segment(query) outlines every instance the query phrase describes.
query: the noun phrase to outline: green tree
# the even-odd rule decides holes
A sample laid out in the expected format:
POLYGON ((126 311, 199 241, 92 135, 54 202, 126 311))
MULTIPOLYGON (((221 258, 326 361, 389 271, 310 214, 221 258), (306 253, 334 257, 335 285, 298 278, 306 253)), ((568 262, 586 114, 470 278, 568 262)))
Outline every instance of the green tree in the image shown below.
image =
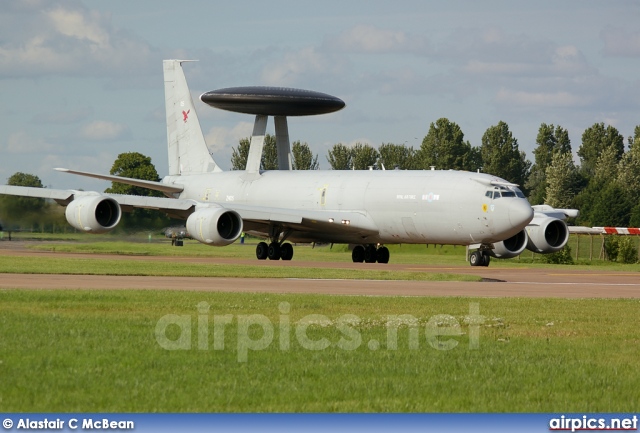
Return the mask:
POLYGON ((232 170, 245 170, 247 162, 250 146, 250 138, 244 138, 239 140, 239 144, 237 148, 232 148, 232 155, 231 160, 232 170))
POLYGON ((588 215, 590 222, 593 226, 604 226, 627 227, 629 223, 632 205, 627 199, 623 189, 615 182, 610 182, 596 195, 596 199, 592 201, 592 205, 588 210, 588 215))
POLYGON ((617 261, 622 263, 629 264, 638 263, 638 250, 636 246, 633 238, 629 236, 623 236, 618 243, 618 248, 617 261))
MULTIPOLYGON (((631 196, 632 201, 640 202, 640 136, 634 139, 629 136, 630 147, 620 160, 617 170, 617 180, 619 184, 627 188, 631 196)), ((640 133, 640 127, 636 127, 636 131, 640 133)))
POLYGON ((547 169, 551 164, 554 155, 558 153, 567 153, 571 154, 571 146, 567 130, 559 126, 549 125, 542 123, 539 129, 536 141, 537 146, 534 152, 535 160, 525 186, 530 191, 529 200, 533 205, 542 204, 545 199, 547 186, 546 173, 547 169))
POLYGON ((525 152, 519 150, 518 144, 505 122, 501 121, 496 125, 488 128, 482 138, 482 145, 480 149, 483 166, 483 171, 500 177, 508 181, 523 186, 527 178, 531 164, 526 158, 525 152))
MULTIPOLYGON (((587 185, 576 197, 575 202, 575 207, 581 210, 578 220, 579 224, 600 226, 608 225, 604 210, 612 198, 612 195, 605 195, 604 192, 612 193, 614 184, 617 188, 619 185, 616 178, 618 169, 617 154, 615 147, 608 147, 603 150, 602 154, 598 157, 587 185)), ((625 203, 625 206, 630 204, 624 192, 618 199, 619 203, 625 203)), ((580 170, 580 174, 584 177, 587 171, 580 170)), ((616 211, 619 212, 619 208, 616 205, 616 211)), ((619 187, 616 191, 622 191, 619 187)), ((628 220, 630 216, 625 217, 628 220)), ((618 220, 621 218, 612 218, 618 220)), ((627 213, 630 213, 630 208, 627 213)))
POLYGON ((352 149, 348 147, 341 143, 337 143, 328 152, 327 159, 331 166, 332 170, 350 170, 352 167, 353 154, 352 149))
POLYGON ((612 146, 604 149, 597 159, 594 170, 593 181, 605 184, 616 180, 618 174, 618 170, 620 158, 617 153, 617 149, 612 146))
MULTIPOLYGON (((12 208, 19 213, 32 213, 41 211, 45 206, 45 200, 41 198, 29 197, 12 196, 7 198, 9 203, 12 203, 12 208)), ((40 188, 44 187, 39 177, 34 175, 20 172, 17 172, 8 178, 7 185, 40 188)))
POLYGON ((545 197, 542 202, 557 208, 570 208, 577 192, 576 190, 579 179, 576 167, 575 167, 571 153, 562 152, 558 152, 553 155, 551 163, 546 169, 545 178, 546 189, 545 190, 545 197))
MULTIPOLYGON (((160 181, 156 168, 151 162, 151 158, 137 152, 120 153, 114 162, 110 171, 111 175, 151 181, 160 181)), ((120 229, 159 229, 170 224, 170 219, 159 211, 137 208, 128 213, 124 213, 120 225, 120 229)), ((159 197, 164 196, 161 192, 131 185, 116 182, 112 182, 112 187, 105 190, 106 193, 159 197)))
POLYGON ((632 227, 640 227, 640 203, 632 207, 630 215, 629 226, 632 227))
POLYGON ((357 142, 354 146, 351 150, 352 150, 352 168, 356 170, 366 170, 371 167, 376 168, 379 157, 378 151, 370 145, 357 142))
POLYGON ((261 170, 278 170, 279 166, 278 165, 277 144, 275 135, 267 134, 265 137, 263 151, 261 159, 261 170))
MULTIPOLYGON (((136 152, 120 153, 114 162, 110 171, 111 175, 151 181, 160 181, 156 168, 151 162, 151 158, 140 153, 136 152)), ((163 197, 162 193, 144 188, 117 182, 112 182, 112 187, 105 189, 105 193, 163 197)))
POLYGON ((292 146, 292 158, 293 156, 292 165, 294 170, 317 170, 319 166, 318 160, 318 156, 313 154, 309 147, 307 143, 302 143, 299 141, 295 141, 292 146))
MULTIPOLYGON (((277 143, 275 135, 265 134, 264 143, 261 158, 261 162, 260 166, 261 170, 277 170, 278 168, 277 143)), ((251 142, 251 138, 247 137, 239 140, 239 144, 237 148, 232 148, 232 153, 231 162, 232 170, 245 170, 246 168, 251 142)))
POLYGON ((474 171, 480 168, 478 162, 477 153, 468 141, 464 142, 464 135, 461 129, 456 123, 452 122, 445 118, 440 118, 435 123, 431 123, 429 130, 423 141, 417 157, 420 168, 426 169, 433 165, 438 169, 449 169, 474 171))
POLYGON ((581 169, 585 171, 588 177, 593 176, 598 158, 607 148, 612 147, 617 160, 620 160, 624 152, 624 137, 619 133, 617 129, 610 125, 605 127, 604 123, 596 123, 591 127, 586 129, 582 136, 582 143, 577 153, 581 160, 581 169))
MULTIPOLYGON (((4 222, 6 227, 14 227, 39 226, 46 221, 47 206, 45 200, 41 198, 14 196, 6 196, 0 196, 0 219, 4 222)), ((7 184, 13 186, 43 188, 43 185, 39 177, 34 175, 20 172, 17 172, 8 178, 7 184)))
POLYGON ((638 259, 638 251, 635 245, 635 243, 632 237, 623 235, 610 235, 605 238, 604 247, 607 259, 611 261, 615 261, 628 264, 637 263, 638 259))
POLYGON ((399 145, 390 143, 384 143, 378 148, 379 156, 378 165, 381 169, 383 165, 385 169, 390 170, 397 168, 403 170, 409 170, 415 168, 415 150, 411 147, 407 147, 403 144, 399 145))
POLYGON ((637 125, 634 129, 634 136, 629 136, 628 139, 629 148, 633 147, 634 143, 640 143, 640 125, 637 125))

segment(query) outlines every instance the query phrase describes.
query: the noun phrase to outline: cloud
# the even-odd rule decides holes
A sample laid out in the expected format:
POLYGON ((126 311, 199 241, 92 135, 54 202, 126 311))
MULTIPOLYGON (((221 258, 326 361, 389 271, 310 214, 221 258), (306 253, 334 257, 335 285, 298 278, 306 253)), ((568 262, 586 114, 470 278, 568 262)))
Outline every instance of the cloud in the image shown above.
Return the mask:
POLYGON ((240 122, 230 129, 223 127, 212 127, 206 135, 205 133, 205 141, 211 152, 217 152, 226 148, 237 147, 240 139, 250 137, 253 129, 253 124, 246 122, 240 122))
POLYGON ((108 49, 110 46, 110 37, 107 29, 108 25, 99 13, 94 11, 82 13, 78 10, 70 10, 58 7, 46 13, 56 32, 62 35, 81 41, 86 42, 90 48, 96 51, 102 49, 108 49))
POLYGON ((607 27, 599 34, 604 43, 604 53, 606 56, 619 57, 640 57, 640 31, 630 32, 620 28, 607 27))
POLYGON ((92 172, 107 173, 111 167, 112 163, 117 158, 114 154, 108 151, 100 151, 99 153, 91 155, 79 155, 74 153, 63 155, 53 154, 47 155, 41 160, 35 161, 30 169, 40 177, 45 185, 50 185, 54 188, 65 188, 102 191, 107 187, 111 186, 109 182, 59 172, 52 169, 55 167, 62 167, 92 172))
POLYGON ((84 107, 74 110, 67 110, 59 109, 37 114, 33 117, 33 121, 42 124, 68 124, 77 123, 87 119, 93 112, 92 107, 84 107))
POLYGON ((92 141, 115 141, 113 140, 128 138, 130 135, 130 131, 128 127, 124 125, 107 121, 94 121, 84 126, 80 132, 80 138, 92 141))
POLYGON ((5 78, 20 77, 34 77, 56 74, 76 76, 81 75, 103 75, 114 72, 119 74, 146 73, 152 68, 152 49, 146 42, 112 26, 110 15, 87 9, 82 3, 76 0, 69 0, 62 2, 34 1, 22 3, 20 8, 11 8, 0 16, 0 75, 5 78))
POLYGON ((31 136, 27 133, 23 131, 20 131, 9 135, 4 151, 11 154, 40 154, 50 152, 54 149, 54 145, 41 138, 31 136))
POLYGON ((367 145, 376 147, 370 139, 366 138, 361 138, 357 139, 351 140, 348 142, 344 143, 347 147, 352 148, 356 146, 358 144, 367 145))
POLYGON ((591 103, 589 96, 578 96, 566 91, 548 92, 538 92, 518 91, 510 90, 502 88, 497 92, 496 101, 506 105, 530 107, 540 108, 541 107, 584 107, 591 103))
POLYGON ((343 57, 324 52, 314 47, 307 47, 296 51, 285 53, 283 59, 277 60, 263 68, 262 79, 267 85, 282 86, 291 86, 298 85, 302 82, 309 82, 320 83, 331 81, 333 77, 339 76, 344 73, 347 60, 343 57))
MULTIPOLYGON (((462 68, 463 72, 473 75, 493 75, 516 76, 557 77, 572 77, 576 75, 585 74, 593 72, 582 53, 575 46, 567 45, 553 48, 549 47, 530 59, 521 59, 513 60, 514 56, 508 55, 503 57, 509 61, 472 58, 462 68)), ((477 55, 482 55, 479 49, 477 55)), ((490 58, 492 54, 485 57, 490 58)))
POLYGON ((328 39, 326 43, 328 49, 354 53, 405 53, 426 54, 429 49, 429 44, 426 38, 409 34, 402 31, 383 29, 368 25, 358 25, 342 33, 336 37, 328 39))

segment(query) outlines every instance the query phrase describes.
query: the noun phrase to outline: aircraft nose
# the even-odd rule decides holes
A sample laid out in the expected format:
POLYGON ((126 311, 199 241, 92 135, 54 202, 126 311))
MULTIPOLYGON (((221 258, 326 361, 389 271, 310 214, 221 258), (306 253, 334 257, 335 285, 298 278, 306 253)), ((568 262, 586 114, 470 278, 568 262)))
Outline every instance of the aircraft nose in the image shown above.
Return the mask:
POLYGON ((525 227, 533 218, 534 213, 531 206, 527 200, 513 200, 509 205, 508 212, 509 220, 512 226, 518 226, 525 227))

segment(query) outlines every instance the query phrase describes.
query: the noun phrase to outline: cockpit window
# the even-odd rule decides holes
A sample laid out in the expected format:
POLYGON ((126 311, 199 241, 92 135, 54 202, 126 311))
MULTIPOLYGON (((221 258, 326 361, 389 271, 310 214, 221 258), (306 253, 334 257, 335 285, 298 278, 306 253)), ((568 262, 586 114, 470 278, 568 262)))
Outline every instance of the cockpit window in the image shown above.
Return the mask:
POLYGON ((516 197, 526 199, 525 195, 524 195, 520 189, 514 186, 505 186, 499 185, 501 186, 495 186, 492 190, 486 191, 485 195, 486 197, 495 199, 499 198, 512 197, 516 197))
POLYGON ((526 198, 522 191, 517 188, 513 188, 517 197, 522 198, 526 198))
POLYGON ((525 195, 524 195, 520 189, 514 186, 504 187, 506 186, 497 186, 492 189, 494 190, 489 190, 485 192, 485 196, 491 199, 495 199, 505 197, 516 197, 526 199, 525 195))

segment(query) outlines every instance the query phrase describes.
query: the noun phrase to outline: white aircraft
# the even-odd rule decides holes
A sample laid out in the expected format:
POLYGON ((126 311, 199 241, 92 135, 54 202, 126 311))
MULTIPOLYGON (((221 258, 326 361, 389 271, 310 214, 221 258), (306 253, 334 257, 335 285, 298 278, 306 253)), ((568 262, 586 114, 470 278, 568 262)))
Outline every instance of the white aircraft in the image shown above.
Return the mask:
POLYGON ((287 116, 317 114, 340 110, 345 103, 332 96, 304 90, 261 87, 222 89, 201 95, 201 100, 215 107, 256 115, 246 171, 222 171, 212 158, 206 145, 180 60, 164 60, 164 69, 169 165, 169 175, 156 182, 57 168, 58 171, 129 184, 163 192, 167 198, 120 195, 81 191, 8 186, 0 186, 0 194, 49 198, 66 207, 67 222, 78 230, 90 233, 103 233, 113 229, 119 223, 122 212, 137 208, 156 209, 185 220, 188 231, 193 238, 207 245, 224 246, 235 242, 243 231, 269 240, 258 244, 256 252, 257 259, 292 260, 294 250, 291 242, 354 243, 352 258, 354 262, 389 262, 389 251, 384 244, 443 244, 464 245, 476 250, 470 256, 470 264, 488 266, 490 257, 507 258, 516 256, 528 248, 541 254, 560 250, 568 241, 568 230, 563 220, 576 211, 541 208, 535 212, 516 185, 489 174, 460 171, 428 170, 424 171, 384 170, 377 171, 291 170, 287 116), (275 118, 279 170, 259 171, 267 120, 269 115, 275 118))

